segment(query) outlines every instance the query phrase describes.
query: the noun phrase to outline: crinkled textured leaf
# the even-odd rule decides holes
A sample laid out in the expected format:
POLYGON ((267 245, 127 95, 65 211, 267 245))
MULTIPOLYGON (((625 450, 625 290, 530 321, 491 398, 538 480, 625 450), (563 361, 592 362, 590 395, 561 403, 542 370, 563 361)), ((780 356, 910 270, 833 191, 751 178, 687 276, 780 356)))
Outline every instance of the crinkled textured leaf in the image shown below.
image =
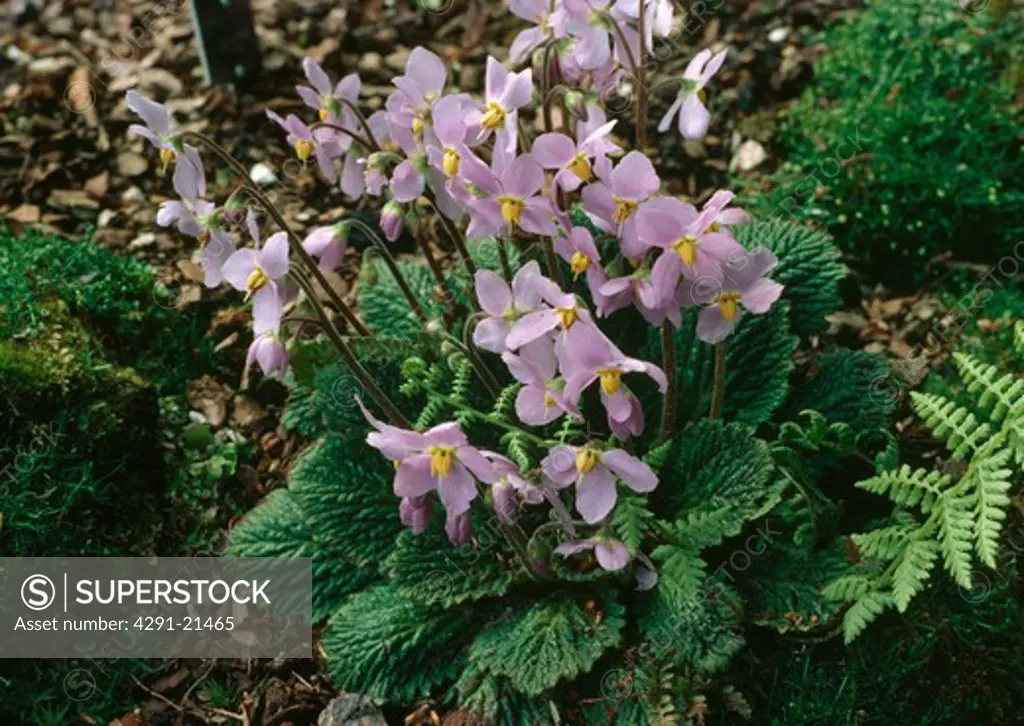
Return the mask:
POLYGON ((563 681, 572 679, 589 671, 605 650, 617 644, 624 624, 624 608, 615 601, 615 591, 607 591, 597 600, 581 600, 565 595, 553 595, 526 609, 512 608, 481 632, 473 644, 470 655, 471 669, 505 677, 516 690, 528 695, 536 695, 563 681))
POLYGON ((732 227, 737 240, 749 249, 763 245, 778 257, 779 263, 771 272, 771 278, 785 285, 784 298, 789 304, 789 322, 792 332, 802 338, 823 332, 829 326, 826 317, 837 311, 842 303, 839 293, 839 282, 849 273, 840 260, 839 252, 830 235, 825 232, 788 221, 755 219, 748 223, 732 227))

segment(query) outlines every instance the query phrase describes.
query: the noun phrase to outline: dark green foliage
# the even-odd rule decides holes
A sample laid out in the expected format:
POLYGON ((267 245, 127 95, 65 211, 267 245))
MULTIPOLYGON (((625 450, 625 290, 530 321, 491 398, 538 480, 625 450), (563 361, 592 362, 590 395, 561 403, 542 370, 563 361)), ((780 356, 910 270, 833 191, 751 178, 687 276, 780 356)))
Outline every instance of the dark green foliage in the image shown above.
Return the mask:
POLYGON ((325 552, 363 567, 379 566, 395 547, 395 539, 403 529, 396 517, 396 504, 390 480, 377 452, 360 440, 355 443, 337 436, 327 436, 303 456, 290 475, 289 490, 306 515, 308 527, 325 552))
POLYGON ((833 627, 832 619, 841 612, 841 607, 822 593, 826 585, 849 568, 849 553, 844 543, 836 542, 828 548, 815 549, 805 546, 795 546, 781 540, 765 544, 756 559, 757 574, 751 581, 752 594, 748 606, 748 616, 752 622, 786 633, 794 630, 820 632, 833 627))
POLYGON ((786 403, 782 418, 796 420, 801 412, 808 409, 820 412, 829 424, 840 422, 849 424, 856 433, 875 432, 885 427, 899 397, 901 389, 890 366, 883 357, 860 351, 835 350, 824 354, 812 361, 804 375, 806 379, 802 385, 796 386, 786 403))
POLYGON ((527 695, 538 695, 562 681, 589 671, 604 651, 619 642, 621 630, 625 624, 623 607, 615 601, 616 592, 607 592, 597 601, 588 604, 566 595, 543 600, 523 611, 511 609, 479 634, 470 651, 470 670, 507 678, 514 689, 527 695))
MULTIPOLYGON (((359 299, 361 314, 368 326, 380 337, 412 340, 418 336, 422 327, 387 266, 382 260, 371 258, 367 259, 360 272, 359 299)), ((424 311, 430 318, 440 318, 443 307, 434 293, 437 283, 426 263, 398 260, 398 267, 424 311)))
POLYGON ((754 437, 752 430, 741 424, 702 420, 686 427, 680 434, 681 446, 670 465, 668 480, 674 483, 670 501, 672 510, 679 518, 691 510, 712 511, 726 510, 733 513, 737 524, 753 516, 764 507, 769 498, 768 482, 771 476, 773 466, 767 443, 754 437))
MULTIPOLYGON (((793 368, 792 356, 799 340, 789 333, 786 301, 780 301, 765 316, 744 316, 738 324, 737 332, 726 343, 726 390, 723 416, 755 426, 768 420, 785 398, 788 378, 793 368)), ((710 405, 714 366, 714 349, 696 338, 697 310, 684 310, 682 327, 675 334, 676 369, 680 387, 680 408, 682 420, 698 418, 706 413, 710 405)), ((651 329, 641 356, 651 360, 661 360, 661 345, 659 331, 651 329)), ((652 390, 647 396, 641 396, 641 400, 650 402, 647 410, 658 410, 654 402, 661 398, 652 390)))
POLYGON ((788 301, 780 301, 765 315, 748 317, 727 344, 725 401, 723 417, 753 426, 767 421, 778 406, 785 400, 788 378, 794 367, 793 356, 798 343, 797 338, 791 335, 787 323, 788 301))
POLYGON ((864 12, 830 29, 823 39, 830 51, 816 68, 814 83, 785 117, 780 138, 785 163, 769 182, 767 191, 748 190, 753 209, 764 214, 812 221, 831 230, 851 262, 873 279, 906 286, 924 278, 926 260, 951 250, 956 257, 995 262, 1021 239, 1024 204, 1024 160, 1018 139, 1019 121, 1012 106, 1014 90, 1005 69, 1016 62, 1011 54, 1022 24, 1018 13, 996 21, 983 13, 964 13, 959 4, 914 0, 898 3, 873 0, 864 12))
POLYGON ((339 688, 376 697, 409 701, 429 695, 431 687, 455 678, 466 661, 464 650, 480 625, 481 611, 466 606, 447 609, 432 608, 404 598, 389 586, 377 586, 351 596, 336 612, 322 641, 323 646, 331 656, 328 662, 329 674, 339 688))
POLYGON ((85 328, 104 356, 122 365, 130 365, 146 379, 170 387, 179 387, 188 379, 211 366, 213 345, 203 340, 204 322, 173 309, 180 292, 158 284, 149 267, 135 258, 116 255, 88 240, 74 243, 33 230, 17 238, 0 229, 0 301, 0 340, 11 339, 26 341, 47 336, 53 322, 59 323, 63 308, 48 304, 58 299, 85 328))
POLYGON ((484 535, 491 546, 480 550, 469 548, 452 548, 438 525, 419 537, 406 530, 398 536, 393 551, 384 564, 393 588, 401 596, 429 605, 438 604, 447 607, 464 602, 502 596, 514 582, 523 580, 523 573, 504 543, 495 538, 498 534, 484 535))
POLYGON ((750 250, 762 245, 775 254, 780 261, 771 273, 771 278, 785 285, 783 299, 788 303, 790 328, 795 335, 805 337, 823 332, 827 327, 826 317, 839 309, 842 302, 839 293, 839 283, 848 273, 840 260, 838 251, 830 235, 814 229, 777 220, 754 220, 749 223, 735 226, 733 230, 738 241, 750 250))

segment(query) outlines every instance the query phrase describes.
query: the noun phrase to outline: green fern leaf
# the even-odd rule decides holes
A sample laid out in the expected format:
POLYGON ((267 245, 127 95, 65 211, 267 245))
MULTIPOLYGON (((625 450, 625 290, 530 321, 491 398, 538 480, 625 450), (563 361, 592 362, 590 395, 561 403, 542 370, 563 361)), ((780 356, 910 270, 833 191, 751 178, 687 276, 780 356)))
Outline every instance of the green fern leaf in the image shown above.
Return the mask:
POLYGON ((854 641, 858 635, 888 607, 892 606, 893 602, 892 597, 889 593, 881 592, 868 592, 859 598, 847 612, 843 621, 844 642, 848 645, 854 641))
POLYGON ((860 554, 869 558, 888 561, 892 560, 902 552, 913 532, 910 526, 899 524, 861 534, 855 534, 851 536, 860 554))
POLYGON ((831 583, 823 589, 823 595, 828 598, 840 602, 853 602, 858 600, 868 593, 872 587, 872 581, 866 575, 844 575, 831 583))
POLYGON ((909 465, 905 465, 896 472, 886 472, 857 483, 857 487, 879 495, 887 495, 897 504, 908 507, 919 506, 924 513, 929 513, 948 488, 951 480, 949 476, 925 469, 912 470, 909 465))
POLYGON ((951 401, 936 395, 917 392, 912 392, 911 397, 914 410, 933 431, 934 435, 943 440, 955 459, 965 460, 977 452, 993 432, 988 424, 978 420, 973 413, 951 401))
POLYGON ((841 262, 838 250, 828 233, 786 221, 756 219, 749 223, 732 227, 737 240, 749 249, 762 245, 779 257, 779 263, 772 272, 773 279, 785 285, 785 298, 790 304, 789 321, 793 333, 801 337, 807 337, 824 331, 829 324, 825 317, 839 310, 842 302, 839 293, 839 283, 847 274, 847 269, 841 262))
POLYGON ((976 548, 979 557, 986 566, 995 568, 1000 535, 1010 502, 1009 493, 1013 471, 1005 467, 1011 455, 1010 449, 1002 448, 994 454, 973 462, 967 476, 968 483, 973 485, 975 496, 974 517, 976 548))
POLYGON ((644 537, 650 529, 654 515, 647 507, 647 498, 632 492, 620 494, 613 512, 612 522, 613 528, 621 541, 634 553, 640 550, 644 537))
POLYGON ((540 601, 524 612, 511 610, 506 617, 485 628, 473 643, 470 653, 470 668, 507 678, 514 689, 527 695, 536 695, 564 681, 588 672, 605 651, 619 642, 624 624, 624 608, 614 601, 614 592, 597 601, 597 607, 588 606, 566 596, 556 596, 540 601))
POLYGON ((939 540, 945 567, 960 587, 971 588, 971 543, 974 533, 969 500, 963 497, 948 496, 942 501, 938 512, 939 540))
POLYGON ((893 586, 892 591, 894 604, 899 612, 905 612, 910 600, 921 590, 931 571, 938 556, 939 547, 933 540, 925 539, 911 538, 907 542, 901 558, 893 574, 893 586))
POLYGON ((1014 346, 1016 351, 1019 355, 1024 356, 1024 319, 1016 323, 1014 327, 1014 346))
POLYGON ((959 373, 967 385, 968 392, 976 396, 980 393, 977 404, 981 411, 987 412, 991 424, 998 425, 1008 416, 1024 414, 1024 380, 1011 373, 1000 375, 1001 371, 995 366, 982 363, 972 356, 962 353, 954 353, 953 358, 959 373))

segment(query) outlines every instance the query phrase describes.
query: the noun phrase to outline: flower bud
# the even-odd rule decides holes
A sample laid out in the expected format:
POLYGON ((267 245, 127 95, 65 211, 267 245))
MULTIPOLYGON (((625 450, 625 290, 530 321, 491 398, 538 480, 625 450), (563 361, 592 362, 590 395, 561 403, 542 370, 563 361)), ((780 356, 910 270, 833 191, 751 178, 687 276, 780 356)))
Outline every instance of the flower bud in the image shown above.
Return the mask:
POLYGON ((404 218, 405 210, 401 204, 391 199, 383 208, 380 217, 380 227, 388 240, 394 242, 398 240, 404 229, 404 218))
POLYGON ((586 99, 583 93, 577 90, 570 90, 565 95, 565 102, 567 110, 578 120, 586 123, 589 119, 589 113, 587 108, 586 99))
POLYGON ((467 512, 448 519, 445 526, 445 530, 448 537, 453 546, 457 547, 461 547, 470 543, 472 536, 472 526, 470 516, 467 512))

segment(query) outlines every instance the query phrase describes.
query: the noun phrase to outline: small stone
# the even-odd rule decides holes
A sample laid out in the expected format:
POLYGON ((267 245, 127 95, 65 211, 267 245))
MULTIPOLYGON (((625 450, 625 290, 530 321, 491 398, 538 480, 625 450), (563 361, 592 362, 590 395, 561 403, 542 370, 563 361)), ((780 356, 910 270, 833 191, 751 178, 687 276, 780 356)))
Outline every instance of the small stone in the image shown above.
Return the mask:
POLYGON ((134 239, 129 243, 128 248, 132 250, 137 250, 146 248, 152 246, 156 241, 156 235, 151 232, 147 232, 140 235, 134 239))
POLYGON ((139 176, 147 171, 149 164, 145 157, 132 152, 127 151, 120 153, 117 157, 117 165, 119 173, 124 176, 131 177, 139 176))
POLYGON ((350 694, 333 699, 321 713, 317 722, 317 726, 387 726, 387 723, 379 709, 374 706, 366 697, 355 694, 350 694))
POLYGON ((136 204, 145 201, 146 197, 142 190, 136 186, 132 186, 125 190, 122 194, 121 198, 123 203, 130 204, 136 204))
POLYGON ((767 158, 767 154, 763 146, 755 140, 751 139, 746 141, 740 146, 729 165, 730 170, 739 170, 744 172, 752 170, 764 162, 767 158))
POLYGON ((261 161, 253 166, 250 172, 250 179, 255 183, 261 186, 269 186, 278 183, 278 178, 270 166, 261 161))
POLYGON ((359 62, 359 70, 366 72, 371 72, 378 71, 382 68, 383 58, 379 53, 373 52, 368 52, 362 56, 359 62))
POLYGON ((769 41, 773 43, 780 43, 786 40, 790 32, 789 28, 783 27, 773 29, 769 32, 768 37, 769 41))

